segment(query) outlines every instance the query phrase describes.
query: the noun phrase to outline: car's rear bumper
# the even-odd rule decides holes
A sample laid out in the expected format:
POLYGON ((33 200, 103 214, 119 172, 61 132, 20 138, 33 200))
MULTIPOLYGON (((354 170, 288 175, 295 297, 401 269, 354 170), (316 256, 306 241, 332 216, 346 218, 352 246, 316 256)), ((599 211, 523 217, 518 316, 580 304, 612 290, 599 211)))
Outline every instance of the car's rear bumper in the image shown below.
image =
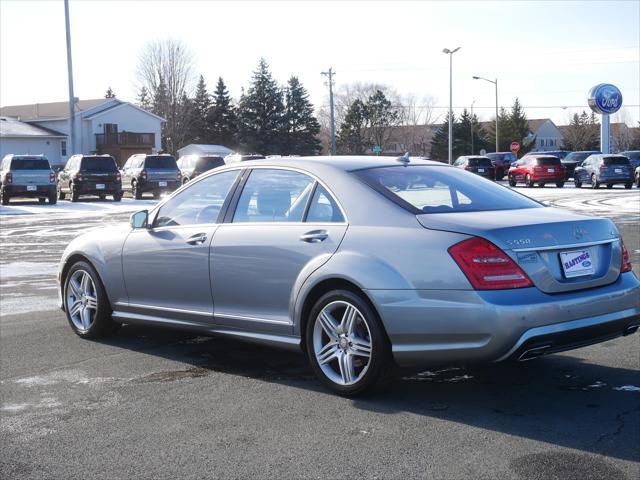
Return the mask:
POLYGON ((3 185, 3 189, 5 193, 11 196, 28 197, 44 197, 56 194, 56 184, 50 184, 48 185, 37 185, 35 190, 31 191, 27 190, 27 185, 3 185))
POLYGON ((79 195, 109 195, 118 194, 122 192, 122 187, 121 183, 117 182, 107 182, 103 183, 97 182, 91 182, 83 183, 77 182, 73 185, 79 195), (104 185, 104 188, 97 188, 97 184, 104 185))
POLYGON ((142 192, 163 191, 172 191, 176 189, 181 185, 180 181, 174 180, 146 180, 144 181, 140 181, 139 184, 140 189, 142 192), (166 183, 166 185, 161 185, 161 182, 166 183))
POLYGON ((599 175, 597 178, 600 183, 605 184, 625 184, 634 182, 634 177, 629 175, 621 176, 617 176, 609 175, 611 176, 603 175, 599 175))
POLYGON ((622 335, 640 323, 640 283, 632 272, 622 274, 614 284, 592 289, 560 294, 546 294, 535 288, 496 291, 394 290, 367 290, 367 294, 379 312, 392 345, 393 356, 400 366, 416 366, 457 363, 492 362, 521 357, 526 351, 546 346, 541 353, 550 353, 575 348, 622 335))

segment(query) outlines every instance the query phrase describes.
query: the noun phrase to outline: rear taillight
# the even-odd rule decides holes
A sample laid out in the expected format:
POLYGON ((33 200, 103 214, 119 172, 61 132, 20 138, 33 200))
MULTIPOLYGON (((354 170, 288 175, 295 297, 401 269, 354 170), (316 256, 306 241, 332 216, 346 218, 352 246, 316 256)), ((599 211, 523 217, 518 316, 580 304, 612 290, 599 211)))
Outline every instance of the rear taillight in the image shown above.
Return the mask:
POLYGON ((179 182, 181 179, 181 173, 179 170, 176 175, 176 178, 179 182))
POLYGON ((630 260, 630 256, 622 239, 620 239, 621 243, 622 253, 621 270, 621 273, 628 272, 632 270, 632 264, 630 260))
POLYGON ((147 179, 147 174, 146 170, 142 169, 140 173, 140 177, 145 180, 147 179))
POLYGON ((503 251, 491 242, 479 237, 473 237, 450 247, 448 251, 468 279, 472 286, 477 290, 512 289, 533 286, 532 282, 522 269, 503 251))
POLYGON ((11 184, 13 180, 12 178, 12 174, 11 172, 7 172, 5 175, 5 183, 10 184, 11 184))
POLYGON ((75 174, 74 179, 76 181, 83 181, 84 179, 84 178, 81 173, 79 173, 79 172, 75 174))
POLYGON ((121 175, 118 171, 118 173, 116 173, 116 182, 121 182, 121 175))
POLYGON ((50 183, 55 183, 56 181, 56 174, 54 172, 50 172, 50 176, 49 179, 50 183))

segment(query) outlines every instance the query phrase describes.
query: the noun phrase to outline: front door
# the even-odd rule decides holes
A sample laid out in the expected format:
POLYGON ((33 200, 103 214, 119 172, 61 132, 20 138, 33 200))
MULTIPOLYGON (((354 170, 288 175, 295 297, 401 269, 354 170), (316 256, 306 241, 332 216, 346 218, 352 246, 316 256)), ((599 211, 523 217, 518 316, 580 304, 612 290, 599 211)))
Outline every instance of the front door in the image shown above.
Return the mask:
POLYGON ((332 196, 310 176, 296 171, 267 168, 252 169, 237 203, 237 207, 229 223, 222 224, 215 233, 211 248, 211 269, 214 304, 215 324, 225 326, 279 334, 290 334, 293 328, 289 312, 291 301, 301 281, 329 259, 339 246, 347 227, 343 214, 332 196))
POLYGON ((133 230, 127 238, 123 248, 123 272, 129 300, 128 308, 131 312, 161 318, 180 323, 211 323, 213 316, 213 300, 211 290, 209 263, 209 247, 216 231, 224 202, 238 176, 238 170, 220 173, 200 180, 170 199, 160 207, 150 228, 133 230))

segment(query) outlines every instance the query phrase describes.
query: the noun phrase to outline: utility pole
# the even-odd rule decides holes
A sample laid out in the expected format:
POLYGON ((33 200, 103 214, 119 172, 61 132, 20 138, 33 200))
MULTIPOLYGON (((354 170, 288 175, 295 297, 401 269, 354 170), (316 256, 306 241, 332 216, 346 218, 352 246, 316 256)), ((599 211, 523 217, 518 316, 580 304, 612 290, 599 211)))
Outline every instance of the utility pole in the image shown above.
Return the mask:
POLYGON ((443 49, 443 53, 448 54, 450 62, 450 82, 449 103, 449 110, 448 147, 448 163, 451 164, 453 163, 452 154, 453 132, 452 125, 453 121, 452 92, 452 60, 453 54, 457 52, 461 47, 458 47, 452 50, 447 48, 443 49))
POLYGON ((473 100, 471 104, 471 120, 470 124, 471 134, 471 155, 474 155, 474 137, 473 118, 474 120, 473 113, 473 106, 475 102, 475 100, 473 100))
POLYGON ((330 121, 331 143, 331 154, 335 156, 336 154, 336 144, 335 125, 334 110, 333 87, 333 76, 335 73, 331 68, 326 72, 321 72, 322 75, 328 77, 329 90, 330 112, 330 121))
POLYGON ((69 141, 68 152, 70 156, 76 153, 75 142, 75 110, 74 106, 75 102, 74 97, 72 65, 71 43, 70 28, 69 9, 68 0, 64 0, 65 19, 66 31, 67 62, 68 72, 69 105, 69 141))

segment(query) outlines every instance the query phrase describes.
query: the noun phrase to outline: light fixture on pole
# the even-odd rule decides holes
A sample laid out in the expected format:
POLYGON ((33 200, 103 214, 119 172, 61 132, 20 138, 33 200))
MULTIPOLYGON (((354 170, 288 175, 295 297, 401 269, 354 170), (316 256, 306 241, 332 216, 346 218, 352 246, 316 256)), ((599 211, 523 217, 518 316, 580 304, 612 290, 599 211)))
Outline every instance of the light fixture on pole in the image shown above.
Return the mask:
POLYGON ((498 114, 499 116, 498 107, 498 79, 492 80, 482 77, 477 76, 473 76, 474 81, 479 79, 486 81, 495 85, 495 113, 496 117, 495 138, 495 151, 498 152, 499 150, 499 146, 498 123, 498 114))
POLYGON ((452 101, 452 60, 453 54, 457 52, 461 47, 458 47, 450 51, 448 48, 443 48, 442 52, 449 55, 450 65, 450 83, 449 108, 448 149, 448 163, 451 164, 453 163, 452 156, 452 124, 453 120, 452 101))

